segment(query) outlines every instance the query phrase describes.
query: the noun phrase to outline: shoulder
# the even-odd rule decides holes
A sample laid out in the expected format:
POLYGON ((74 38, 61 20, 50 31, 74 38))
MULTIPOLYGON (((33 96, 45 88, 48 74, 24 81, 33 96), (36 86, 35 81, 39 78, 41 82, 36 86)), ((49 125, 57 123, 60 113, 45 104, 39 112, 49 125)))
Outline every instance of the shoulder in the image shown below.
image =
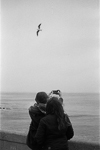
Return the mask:
POLYGON ((71 122, 68 115, 66 114, 64 114, 64 118, 66 122, 70 125, 71 125, 71 122))
POLYGON ((69 118, 68 114, 64 113, 64 117, 67 118, 69 118))
POLYGON ((41 112, 37 106, 35 104, 34 106, 30 106, 29 111, 30 114, 41 114, 41 112))
POLYGON ((29 112, 32 112, 37 111, 37 106, 30 106, 29 108, 29 112))

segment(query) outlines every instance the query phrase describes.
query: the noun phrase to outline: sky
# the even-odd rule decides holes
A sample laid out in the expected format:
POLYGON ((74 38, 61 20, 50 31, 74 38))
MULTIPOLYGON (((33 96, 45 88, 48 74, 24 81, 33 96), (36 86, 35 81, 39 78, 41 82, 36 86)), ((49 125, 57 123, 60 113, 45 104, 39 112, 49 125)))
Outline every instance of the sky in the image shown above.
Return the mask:
POLYGON ((99 92, 99 0, 1 0, 1 63, 1 89, 0 87, 1 92, 33 92, 44 91, 49 92, 52 90, 60 89, 63 92, 71 93, 94 92, 99 92), (37 29, 40 22, 42 31, 40 31, 38 37, 36 34, 37 29))

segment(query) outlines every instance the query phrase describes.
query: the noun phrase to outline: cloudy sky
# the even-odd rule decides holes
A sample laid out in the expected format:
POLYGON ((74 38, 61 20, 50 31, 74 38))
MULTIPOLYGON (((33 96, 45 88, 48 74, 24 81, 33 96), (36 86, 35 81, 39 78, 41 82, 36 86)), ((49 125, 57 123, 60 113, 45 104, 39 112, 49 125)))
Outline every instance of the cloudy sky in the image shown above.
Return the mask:
POLYGON ((12 92, 29 92, 46 91, 48 92, 54 89, 59 89, 63 92, 99 92, 99 0, 1 0, 1 91, 12 92), (42 31, 40 32, 38 37, 36 34, 37 28, 40 23, 42 23, 41 27, 42 31))

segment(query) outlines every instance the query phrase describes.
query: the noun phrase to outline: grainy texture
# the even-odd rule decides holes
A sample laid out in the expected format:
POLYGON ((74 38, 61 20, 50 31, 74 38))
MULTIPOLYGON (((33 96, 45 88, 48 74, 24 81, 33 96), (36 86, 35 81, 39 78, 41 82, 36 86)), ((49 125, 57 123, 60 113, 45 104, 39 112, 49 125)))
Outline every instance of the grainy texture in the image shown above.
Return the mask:
MULTIPOLYGON (((0 150, 31 150, 27 147, 26 142, 26 135, 23 135, 14 133, 4 132, 0 132, 0 150)), ((100 145, 99 144, 85 143, 83 142, 69 141, 69 149, 72 150, 98 150, 100 149, 100 145)))

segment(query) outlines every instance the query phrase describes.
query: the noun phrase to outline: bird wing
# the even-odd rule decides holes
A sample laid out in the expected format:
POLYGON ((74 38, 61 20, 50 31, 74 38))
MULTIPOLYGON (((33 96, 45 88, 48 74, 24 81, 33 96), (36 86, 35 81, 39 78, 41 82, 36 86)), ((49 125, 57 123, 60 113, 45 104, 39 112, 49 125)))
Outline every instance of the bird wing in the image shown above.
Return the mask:
POLYGON ((38 27, 40 29, 41 24, 39 24, 38 27))
POLYGON ((38 29, 36 33, 37 35, 38 36, 39 31, 38 29))

